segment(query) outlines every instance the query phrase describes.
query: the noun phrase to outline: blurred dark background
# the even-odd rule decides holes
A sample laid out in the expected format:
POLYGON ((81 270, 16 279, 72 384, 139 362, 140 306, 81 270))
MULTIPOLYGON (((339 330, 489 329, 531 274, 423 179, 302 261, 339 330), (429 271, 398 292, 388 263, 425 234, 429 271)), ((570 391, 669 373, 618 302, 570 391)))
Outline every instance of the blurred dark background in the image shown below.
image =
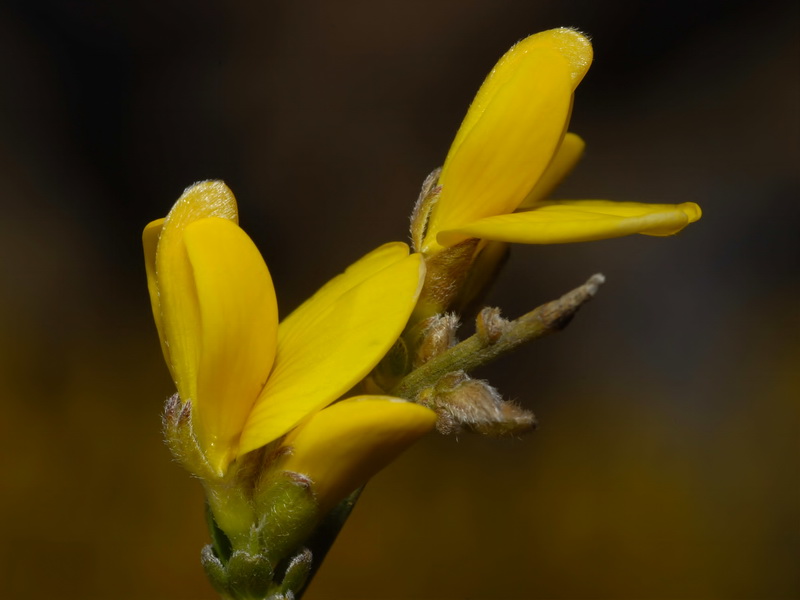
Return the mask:
POLYGON ((603 271, 609 282, 564 333, 537 342, 481 374, 538 415, 541 429, 524 440, 429 437, 373 481, 308 594, 309 598, 800 598, 800 452, 799 167, 800 19, 795 2, 687 1, 596 2, 487 0, 295 2, 102 2, 5 0, 0 6, 0 275, 0 424, 2 537, 0 595, 5 598, 215 599, 197 560, 205 538, 200 487, 174 464, 160 439, 160 409, 171 388, 151 320, 140 248, 140 231, 149 220, 165 215, 184 187, 200 179, 224 178, 238 196, 242 224, 263 251, 275 280, 283 315, 356 257, 385 241, 406 238, 407 216, 424 176, 441 161, 472 96, 495 60, 518 38, 555 26, 574 26, 592 35, 597 60, 578 90, 571 129, 587 139, 587 155, 558 197, 701 203, 705 217, 676 238, 629 238, 586 244, 518 248, 489 300, 513 317, 603 271))

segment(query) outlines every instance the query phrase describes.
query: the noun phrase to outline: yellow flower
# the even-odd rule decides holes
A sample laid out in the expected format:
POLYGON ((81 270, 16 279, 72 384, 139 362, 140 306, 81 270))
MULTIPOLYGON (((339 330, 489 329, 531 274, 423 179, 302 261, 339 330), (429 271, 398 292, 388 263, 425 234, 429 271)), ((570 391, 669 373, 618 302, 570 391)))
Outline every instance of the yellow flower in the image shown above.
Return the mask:
POLYGON ((573 167, 583 151, 583 142, 577 135, 566 133, 571 110, 574 90, 592 63, 592 48, 588 39, 572 29, 560 28, 532 35, 515 45, 501 58, 478 92, 452 144, 438 180, 441 192, 429 215, 422 251, 429 256, 469 238, 518 243, 556 243, 596 240, 638 233, 661 236, 673 234, 702 216, 699 208, 694 202, 676 205, 628 203, 594 200, 543 201, 553 188, 573 167))
POLYGON ((303 465, 328 488, 363 484, 377 463, 364 465, 363 454, 393 456, 434 426, 435 415, 426 408, 387 397, 371 397, 361 404, 352 400, 322 411, 367 375, 399 337, 416 302, 424 275, 424 263, 402 243, 387 244, 366 255, 330 282, 279 324, 274 288, 266 264, 252 241, 239 226, 235 199, 223 182, 201 182, 187 189, 166 218, 149 223, 143 235, 150 299, 164 355, 182 402, 191 402, 193 432, 212 472, 221 477, 234 459, 276 440, 296 428, 291 446, 297 456, 317 455, 303 465), (319 449, 335 441, 340 446, 326 451, 339 462, 333 465, 319 449))

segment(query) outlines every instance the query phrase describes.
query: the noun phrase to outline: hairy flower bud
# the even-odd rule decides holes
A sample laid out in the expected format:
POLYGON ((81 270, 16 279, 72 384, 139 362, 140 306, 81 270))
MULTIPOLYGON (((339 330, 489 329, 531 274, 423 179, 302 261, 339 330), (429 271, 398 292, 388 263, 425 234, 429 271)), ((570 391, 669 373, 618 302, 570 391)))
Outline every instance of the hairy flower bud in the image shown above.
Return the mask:
POLYGON ((472 379, 462 372, 456 372, 442 378, 437 385, 422 392, 419 397, 419 403, 432 408, 437 415, 436 429, 443 434, 458 434, 464 430, 495 437, 527 433, 535 429, 536 420, 533 414, 511 402, 503 400, 497 390, 484 381, 472 379))
POLYGON ((459 320, 457 315, 453 313, 446 313, 432 316, 420 323, 420 332, 412 365, 415 368, 422 365, 451 347, 456 342, 456 332, 459 326, 459 320))

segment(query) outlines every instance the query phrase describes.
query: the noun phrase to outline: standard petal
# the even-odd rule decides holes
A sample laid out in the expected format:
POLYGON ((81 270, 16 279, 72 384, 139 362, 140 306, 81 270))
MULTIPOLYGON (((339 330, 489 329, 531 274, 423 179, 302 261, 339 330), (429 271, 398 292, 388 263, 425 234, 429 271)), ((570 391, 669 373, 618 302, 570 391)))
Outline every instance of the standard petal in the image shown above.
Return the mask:
POLYGON ((573 169, 583 154, 585 147, 585 143, 580 137, 573 133, 567 133, 551 162, 533 188, 520 205, 518 211, 532 208, 540 201, 548 197, 551 193, 573 169))
POLYGON ((142 236, 148 289, 152 311, 166 364, 171 365, 168 348, 165 342, 162 321, 157 278, 156 273, 156 256, 159 238, 165 219, 158 219, 148 224, 145 228, 142 236))
POLYGON ((672 235, 701 217, 700 208, 694 203, 685 203, 677 205, 663 204, 650 204, 596 200, 576 200, 572 201, 544 201, 533 210, 483 219, 453 230, 440 233, 441 243, 447 244, 450 239, 458 239, 465 236, 489 240, 517 243, 543 244, 590 241, 624 236, 636 233, 660 236, 672 235))
POLYGON ((186 188, 181 196, 170 211, 165 225, 171 230, 180 230, 188 224, 200 219, 210 217, 224 218, 238 224, 238 211, 234 195, 224 182, 217 180, 208 180, 206 181, 198 182, 186 188))
POLYGON ((200 351, 196 397, 193 401, 193 416, 195 431, 211 465, 221 472, 235 455, 238 440, 249 413, 271 370, 276 350, 278 317, 275 293, 268 269, 258 250, 248 236, 233 222, 219 218, 206 218, 189 224, 184 230, 184 239, 196 286, 200 320, 200 351))
POLYGON ((514 75, 518 68, 521 60, 530 52, 543 49, 556 52, 566 59, 569 65, 572 90, 576 88, 588 70, 593 58, 593 50, 589 39, 572 28, 557 28, 528 36, 510 48, 500 59, 485 80, 474 98, 450 148, 450 154, 463 142, 472 128, 479 120, 494 96, 514 75))
POLYGON ((323 288, 280 324, 275 365, 268 382, 258 399, 242 434, 240 454, 256 449, 283 435, 308 415, 334 401, 369 373, 400 335, 415 305, 424 277, 424 265, 419 254, 407 256, 398 261, 396 251, 382 251, 384 259, 378 260, 373 252, 323 288), (374 269, 383 260, 390 263, 365 279, 363 274, 374 269))
MULTIPOLYGON (((460 142, 460 136, 449 152, 439 179, 442 190, 438 201, 432 209, 425 244, 426 252, 436 251, 436 233, 486 217, 509 213, 515 210, 543 173, 561 142, 571 110, 572 88, 570 65, 564 57, 554 50, 537 48, 520 56, 513 69, 494 92, 480 115, 460 142)), ((450 236, 448 246, 463 239, 450 236)))
POLYGON ((573 28, 557 28, 532 35, 518 45, 528 44, 532 47, 549 47, 557 51, 568 60, 570 65, 573 90, 578 86, 591 65, 593 58, 593 48, 588 38, 573 28))
POLYGON ((200 349, 200 318, 196 295, 194 278, 183 240, 183 233, 187 225, 200 219, 211 217, 219 217, 236 223, 238 219, 235 199, 225 184, 219 181, 207 181, 195 184, 185 190, 164 221, 159 238, 155 261, 155 273, 158 285, 162 339, 168 348, 170 370, 181 398, 185 400, 196 396, 196 382, 200 349))
POLYGON ((408 447, 433 428, 436 420, 435 413, 428 408, 398 399, 381 396, 361 396, 340 402, 315 414, 288 435, 283 445, 292 448, 279 468, 308 476, 312 482, 312 488, 324 513, 333 507, 348 494, 365 483, 375 474, 386 466, 408 447))

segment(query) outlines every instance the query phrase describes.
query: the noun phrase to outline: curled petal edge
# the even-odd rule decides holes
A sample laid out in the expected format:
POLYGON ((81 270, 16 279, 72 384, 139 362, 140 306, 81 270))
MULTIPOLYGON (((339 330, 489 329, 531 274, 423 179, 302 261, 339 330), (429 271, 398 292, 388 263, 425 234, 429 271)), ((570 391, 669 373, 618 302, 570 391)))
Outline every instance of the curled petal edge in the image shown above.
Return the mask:
POLYGON ((676 205, 617 202, 598 200, 575 200, 571 201, 547 201, 539 203, 533 210, 481 219, 458 228, 440 232, 438 241, 445 246, 454 239, 472 238, 513 243, 534 244, 547 244, 592 241, 638 234, 657 236, 673 235, 701 217, 701 211, 698 205, 690 202, 676 205))

